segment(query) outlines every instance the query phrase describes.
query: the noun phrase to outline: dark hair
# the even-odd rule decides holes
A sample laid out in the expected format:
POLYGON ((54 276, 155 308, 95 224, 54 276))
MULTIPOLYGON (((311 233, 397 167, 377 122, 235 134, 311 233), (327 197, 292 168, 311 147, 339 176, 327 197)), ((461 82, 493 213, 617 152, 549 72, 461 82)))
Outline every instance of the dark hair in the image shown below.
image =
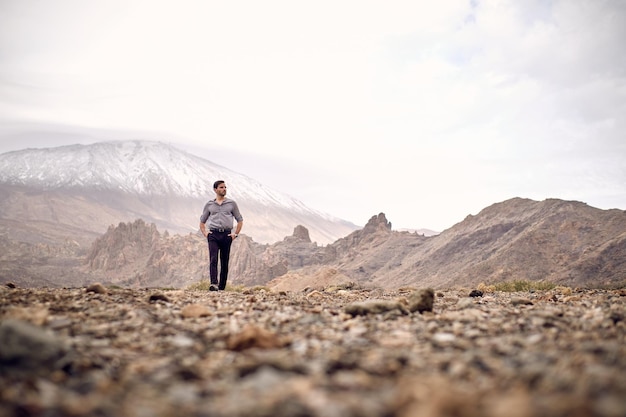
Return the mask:
POLYGON ((213 187, 215 189, 217 189, 221 183, 222 184, 226 182, 222 180, 218 180, 214 182, 213 187))

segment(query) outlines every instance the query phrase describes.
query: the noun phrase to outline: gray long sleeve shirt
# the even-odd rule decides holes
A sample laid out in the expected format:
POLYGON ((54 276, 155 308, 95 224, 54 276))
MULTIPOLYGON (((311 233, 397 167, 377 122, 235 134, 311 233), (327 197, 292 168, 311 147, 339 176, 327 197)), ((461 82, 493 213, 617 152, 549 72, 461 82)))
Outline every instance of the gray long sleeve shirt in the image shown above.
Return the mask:
POLYGON ((208 229, 217 229, 221 228, 226 229, 232 229, 233 225, 233 219, 240 223, 243 219, 237 204, 233 199, 225 198, 220 206, 214 199, 207 202, 204 207, 203 212, 200 218, 200 222, 206 224, 208 220, 208 229))

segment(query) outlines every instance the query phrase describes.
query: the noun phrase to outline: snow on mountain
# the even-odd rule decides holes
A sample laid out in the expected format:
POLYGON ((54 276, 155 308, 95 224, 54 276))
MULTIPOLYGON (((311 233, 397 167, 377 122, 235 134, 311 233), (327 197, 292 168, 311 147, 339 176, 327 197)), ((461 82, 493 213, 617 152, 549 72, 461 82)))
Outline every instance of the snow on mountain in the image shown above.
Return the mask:
POLYGON ((234 199, 251 201, 269 207, 278 207, 305 214, 313 214, 329 220, 338 220, 327 214, 310 209, 296 199, 272 189, 251 178, 161 142, 135 140, 102 142, 89 145, 70 145, 61 147, 15 151, 0 155, 0 182, 15 185, 21 185, 47 189, 78 188, 121 191, 138 195, 159 196, 176 196, 206 199, 213 198, 213 182, 218 179, 226 180, 229 190, 229 196, 234 199))

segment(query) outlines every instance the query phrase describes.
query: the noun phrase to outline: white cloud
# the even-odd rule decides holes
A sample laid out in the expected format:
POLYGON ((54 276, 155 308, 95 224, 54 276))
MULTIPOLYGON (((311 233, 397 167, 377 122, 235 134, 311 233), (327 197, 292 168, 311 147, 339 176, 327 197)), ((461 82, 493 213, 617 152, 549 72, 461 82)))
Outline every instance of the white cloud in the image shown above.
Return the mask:
POLYGON ((199 145, 222 149, 233 161, 216 161, 262 180, 266 179, 312 206, 361 223, 381 210, 398 226, 444 228, 496 200, 517 196, 587 199, 590 204, 626 204, 625 151, 623 143, 626 108, 626 50, 626 3, 619 0, 519 1, 507 0, 430 2, 422 1, 272 1, 256 2, 115 0, 98 2, 67 1, 38 2, 10 0, 0 6, 0 120, 29 120, 104 128, 161 131, 199 145), (273 161, 286 172, 278 175, 249 155, 273 161), (240 164, 232 151, 246 151, 240 164))

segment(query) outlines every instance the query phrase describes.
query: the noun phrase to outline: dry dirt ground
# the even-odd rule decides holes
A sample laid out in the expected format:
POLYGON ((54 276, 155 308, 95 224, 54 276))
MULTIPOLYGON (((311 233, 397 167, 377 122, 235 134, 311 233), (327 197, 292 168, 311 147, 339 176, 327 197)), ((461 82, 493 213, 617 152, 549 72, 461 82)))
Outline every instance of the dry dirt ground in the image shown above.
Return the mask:
POLYGON ((572 290, 565 288, 543 292, 469 294, 467 289, 436 291, 430 308, 413 309, 416 289, 399 290, 332 288, 294 292, 271 292, 260 288, 234 292, 173 291, 106 288, 96 285, 89 288, 57 289, 0 288, 0 416, 321 416, 326 417, 365 416, 494 416, 626 416, 626 293, 622 290, 572 290))

